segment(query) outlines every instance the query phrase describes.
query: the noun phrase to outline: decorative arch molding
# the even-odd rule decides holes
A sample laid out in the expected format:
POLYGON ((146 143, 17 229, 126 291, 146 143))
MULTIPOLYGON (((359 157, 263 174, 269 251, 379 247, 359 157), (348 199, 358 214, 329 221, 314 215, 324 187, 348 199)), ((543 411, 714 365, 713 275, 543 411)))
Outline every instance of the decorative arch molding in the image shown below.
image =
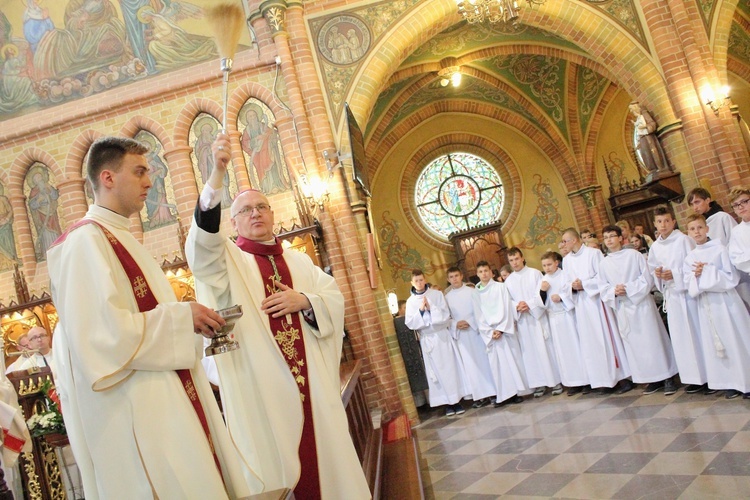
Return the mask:
MULTIPOLYGON (((558 169, 567 190, 574 191, 586 185, 583 169, 579 168, 573 155, 566 149, 560 149, 553 139, 518 115, 505 109, 487 106, 472 106, 468 108, 466 102, 459 100, 444 101, 436 102, 422 108, 406 120, 402 122, 381 141, 373 158, 374 168, 380 168, 386 153, 393 148, 395 144, 421 123, 434 116, 444 113, 470 113, 474 116, 483 116, 501 122, 507 126, 517 129, 519 133, 526 136, 533 141, 558 169)), ((373 171, 370 178, 374 178, 373 171)))
MULTIPOLYGON (((603 118, 609 105, 614 98, 622 90, 613 86, 609 86, 602 96, 590 123, 584 151, 585 178, 589 184, 594 184, 596 180, 596 157, 597 143, 601 129, 603 118)), ((630 132, 632 132, 632 123, 630 126, 630 132)))
POLYGON ((66 180, 72 180, 83 179, 82 171, 83 161, 92 143, 104 135, 94 130, 88 129, 79 134, 72 143, 65 160, 65 176, 66 180))
MULTIPOLYGON (((663 120, 672 121, 674 117, 661 71, 650 54, 621 28, 612 24, 602 12, 576 2, 549 2, 537 11, 528 8, 524 15, 524 23, 562 35, 590 54, 593 60, 603 61, 608 75, 637 100, 652 105, 654 113, 663 120)), ((406 57, 431 36, 458 21, 454 1, 448 0, 430 0, 414 9, 404 21, 393 28, 392 36, 383 36, 379 45, 373 48, 372 55, 356 76, 348 101, 357 120, 363 122, 370 113, 381 89, 375 82, 386 81, 406 57)))
POLYGON ((400 185, 400 200, 404 215, 413 230, 427 243, 445 252, 452 252, 453 246, 441 240, 425 229, 419 218, 414 201, 414 191, 419 173, 432 161, 445 154, 459 151, 474 154, 485 159, 496 169, 503 183, 505 194, 505 201, 501 216, 504 228, 509 228, 515 225, 521 206, 521 180, 518 168, 509 155, 496 143, 488 139, 468 133, 452 133, 435 137, 426 143, 411 156, 402 173, 400 185))
POLYGON ((746 82, 750 83, 750 67, 741 61, 734 58, 730 57, 727 63, 727 70, 746 82))
POLYGON ((269 107, 273 113, 277 121, 284 121, 294 118, 285 105, 266 87, 255 82, 247 82, 236 89, 229 98, 228 107, 228 124, 231 122, 236 127, 239 112, 246 101, 250 98, 255 98, 261 101, 269 107))
POLYGON ((731 30, 731 26, 734 21, 736 10, 740 0, 723 0, 715 12, 709 30, 709 43, 713 52, 714 65, 719 73, 719 77, 726 82, 728 65, 728 47, 731 30))
POLYGON ((65 179, 63 170, 49 153, 36 147, 32 147, 25 150, 14 160, 9 169, 9 190, 13 193, 23 195, 23 183, 26 175, 30 167, 36 162, 43 163, 52 173, 55 177, 57 183, 63 182, 65 179))
MULTIPOLYGON (((177 116, 174 128, 174 142, 176 147, 183 146, 187 147, 189 142, 189 136, 190 128, 196 116, 201 113, 205 113, 209 114, 221 122, 223 117, 223 111, 221 106, 214 101, 204 98, 198 98, 186 104, 177 116)), ((227 121, 228 126, 233 122, 227 121)))
POLYGON ((172 141, 166 130, 161 124, 150 118, 142 115, 138 115, 133 117, 129 120, 121 127, 120 132, 122 135, 133 139, 140 130, 144 130, 152 134, 157 138, 164 148, 165 151, 170 151, 173 147, 172 141))

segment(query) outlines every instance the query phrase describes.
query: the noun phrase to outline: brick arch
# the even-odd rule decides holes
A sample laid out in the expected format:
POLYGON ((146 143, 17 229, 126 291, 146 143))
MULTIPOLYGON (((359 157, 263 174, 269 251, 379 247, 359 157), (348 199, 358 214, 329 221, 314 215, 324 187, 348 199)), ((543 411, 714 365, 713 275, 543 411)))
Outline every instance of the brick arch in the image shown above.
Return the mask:
POLYGON ((569 191, 574 191, 586 185, 581 177, 583 173, 569 150, 559 148, 555 141, 524 118, 503 108, 473 103, 460 100, 446 100, 432 103, 423 107, 403 121, 384 138, 378 146, 376 155, 374 155, 373 168, 380 168, 385 154, 402 138, 421 123, 434 116, 443 113, 469 113, 490 118, 503 123, 529 138, 549 158, 551 163, 557 168, 566 187, 569 191))
MULTIPOLYGON (((191 101, 185 105, 178 115, 175 122, 173 135, 174 139, 174 146, 188 146, 188 141, 190 128, 196 116, 201 113, 207 113, 214 117, 220 122, 222 121, 223 113, 222 107, 217 103, 209 99, 199 98, 191 101)), ((231 126, 232 122, 228 120, 227 125, 231 126)))
MULTIPOLYGON (((738 0, 730 0, 721 2, 718 9, 713 16, 711 29, 709 35, 709 42, 712 46, 714 63, 717 70, 722 81, 726 81, 727 77, 728 61, 728 45, 732 22, 735 20, 735 15, 737 8, 738 0)), ((741 22, 742 18, 737 20, 741 22)))
POLYGON ((431 161, 447 153, 459 151, 474 154, 483 158, 495 168, 500 176, 505 192, 505 202, 501 215, 504 229, 514 225, 520 212, 522 186, 518 167, 507 153, 494 141, 473 134, 454 132, 432 138, 413 153, 403 170, 400 183, 400 201, 405 217, 412 228, 422 239, 443 251, 452 251, 453 247, 430 233, 421 222, 412 196, 418 175, 431 161))
MULTIPOLYGON (((577 2, 549 2, 538 9, 525 9, 522 18, 524 23, 558 34, 575 43, 590 55, 593 60, 604 61, 607 72, 619 86, 625 89, 636 99, 647 104, 662 120, 673 121, 675 112, 670 105, 662 74, 649 53, 603 14, 596 9, 577 2)), ((356 119, 364 122, 375 103, 380 89, 378 82, 384 82, 414 50, 431 37, 459 20, 453 0, 428 0, 410 12, 406 18, 382 38, 356 76, 348 100, 356 119)))
POLYGON ((249 98, 255 98, 261 101, 269 107, 273 113, 277 121, 291 119, 292 115, 287 108, 269 89, 262 85, 255 82, 247 82, 236 89, 229 98, 228 107, 228 121, 236 125, 240 109, 249 98))
POLYGON ((23 182, 29 168, 36 162, 43 163, 52 173, 58 184, 64 180, 64 174, 63 170, 49 153, 36 147, 32 147, 25 150, 14 160, 9 169, 9 189, 13 192, 23 194, 23 182))
POLYGON ((92 143, 97 139, 104 135, 91 129, 87 129, 79 134, 73 142, 68 152, 65 163, 65 175, 66 179, 82 179, 82 171, 83 161, 92 143))
MULTIPOLYGON (((611 101, 621 90, 615 86, 610 85, 604 92, 590 121, 589 126, 584 153, 584 167, 586 171, 585 177, 589 183, 594 183, 596 179, 596 159, 597 142, 601 129, 601 125, 606 111, 611 101)), ((633 127, 632 123, 629 123, 630 133, 632 133, 633 127)), ((628 130, 624 131, 627 135, 628 130)))
POLYGON ((120 130, 121 135, 132 138, 141 130, 148 131, 156 137, 162 145, 165 150, 171 150, 173 147, 172 140, 163 125, 148 117, 142 115, 138 115, 133 117, 122 126, 120 130))
POLYGON ((728 60, 727 70, 746 82, 750 83, 750 68, 747 64, 732 57, 731 56, 728 60))

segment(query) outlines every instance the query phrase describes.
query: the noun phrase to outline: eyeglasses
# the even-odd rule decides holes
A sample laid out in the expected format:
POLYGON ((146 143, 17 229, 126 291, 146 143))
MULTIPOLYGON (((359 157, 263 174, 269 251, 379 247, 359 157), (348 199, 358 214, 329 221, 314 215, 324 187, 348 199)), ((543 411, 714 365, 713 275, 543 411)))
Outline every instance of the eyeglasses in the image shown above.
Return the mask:
POLYGON ((48 336, 47 334, 41 334, 37 336, 28 337, 28 340, 31 341, 39 340, 45 337, 49 337, 48 336))
POLYGON ((745 198, 747 199, 737 201, 731 205, 734 210, 738 210, 744 206, 749 202, 750 202, 750 198, 745 198))
POLYGON ((270 205, 266 204, 259 204, 255 206, 246 206, 239 210, 233 217, 242 216, 242 217, 247 216, 251 216, 255 209, 260 215, 264 215, 268 213, 271 209, 270 205))

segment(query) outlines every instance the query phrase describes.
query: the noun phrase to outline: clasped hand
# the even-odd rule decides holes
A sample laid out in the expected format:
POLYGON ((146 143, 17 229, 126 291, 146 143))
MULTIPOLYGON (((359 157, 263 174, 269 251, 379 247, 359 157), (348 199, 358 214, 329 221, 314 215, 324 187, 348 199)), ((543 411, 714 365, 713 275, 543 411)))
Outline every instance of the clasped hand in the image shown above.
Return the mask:
POLYGON ((261 310, 274 318, 278 318, 285 315, 294 313, 311 308, 312 306, 309 300, 305 295, 278 281, 273 281, 278 291, 265 298, 261 303, 261 310))
POLYGON ((226 322, 217 312, 210 308, 196 302, 191 302, 190 305, 193 319, 194 331, 196 334, 200 334, 207 338, 212 338, 216 335, 214 333, 226 324, 226 322))

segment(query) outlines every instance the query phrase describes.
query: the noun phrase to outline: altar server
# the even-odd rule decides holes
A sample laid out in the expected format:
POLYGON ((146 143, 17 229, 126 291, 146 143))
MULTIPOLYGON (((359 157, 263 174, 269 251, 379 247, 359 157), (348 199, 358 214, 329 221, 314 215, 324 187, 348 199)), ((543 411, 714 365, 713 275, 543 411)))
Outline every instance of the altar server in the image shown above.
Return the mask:
POLYGON ((687 292, 687 285, 683 273, 683 265, 687 256, 695 246, 695 242, 681 231, 675 229, 677 221, 667 207, 661 206, 654 209, 654 224, 659 234, 649 251, 648 265, 656 287, 664 295, 664 303, 672 346, 681 382, 687 385, 685 392, 690 393, 704 392, 708 391, 703 348, 698 329, 697 303, 687 292))
POLYGON ((448 271, 448 279, 450 286, 445 293, 445 297, 451 312, 451 333, 457 342, 462 361, 466 381, 474 402, 473 407, 477 408, 485 406, 490 402, 490 398, 495 396, 495 389, 492 380, 491 371, 485 345, 478 331, 478 324, 474 316, 472 296, 476 293, 475 289, 463 283, 463 275, 458 267, 450 267, 448 271))
POLYGON ((540 291, 542 275, 538 270, 527 266, 521 250, 513 246, 506 254, 513 273, 504 281, 512 301, 516 323, 516 330, 522 352, 524 368, 529 386, 535 388, 534 397, 543 396, 546 387, 552 388, 552 395, 559 395, 564 391, 560 381, 559 370, 548 320, 540 291))
POLYGON ((474 309, 480 332, 486 345, 496 391, 496 400, 495 407, 523 402, 522 394, 528 393, 528 385, 524 371, 521 350, 515 332, 514 315, 511 300, 504 283, 493 280, 491 268, 486 261, 479 261, 477 265, 477 275, 480 280, 476 287, 477 292, 474 296, 474 309))
POLYGON ((650 394, 662 389, 667 396, 678 391, 672 377, 677 373, 677 369, 670 341, 651 294, 653 282, 645 257, 635 249, 623 248, 623 237, 620 227, 612 225, 605 227, 602 231, 604 242, 608 249, 608 254, 600 263, 598 277, 601 298, 615 313, 619 330, 632 374, 633 383, 648 383, 643 394, 650 394))
POLYGON ((687 233, 698 244, 688 255, 683 266, 683 272, 689 294, 697 300, 701 339, 703 344, 708 386, 713 389, 724 389, 728 399, 750 392, 750 372, 747 368, 750 364, 750 316, 735 288, 739 280, 739 273, 732 264, 726 247, 718 240, 708 240, 708 227, 702 215, 692 215, 688 218, 687 233))

